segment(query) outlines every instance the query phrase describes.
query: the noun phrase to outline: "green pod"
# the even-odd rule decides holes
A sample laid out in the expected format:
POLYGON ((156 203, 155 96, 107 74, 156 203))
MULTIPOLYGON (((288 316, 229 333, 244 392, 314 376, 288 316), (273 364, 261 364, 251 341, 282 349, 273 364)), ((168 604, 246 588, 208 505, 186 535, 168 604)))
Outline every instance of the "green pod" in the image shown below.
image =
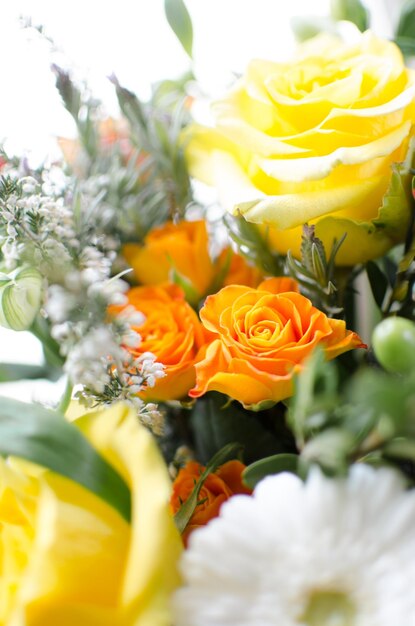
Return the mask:
POLYGON ((24 267, 13 271, 10 275, 1 274, 0 279, 0 325, 7 328, 18 331, 27 330, 32 324, 39 310, 41 303, 43 287, 43 279, 41 274, 36 268, 30 267, 24 267))

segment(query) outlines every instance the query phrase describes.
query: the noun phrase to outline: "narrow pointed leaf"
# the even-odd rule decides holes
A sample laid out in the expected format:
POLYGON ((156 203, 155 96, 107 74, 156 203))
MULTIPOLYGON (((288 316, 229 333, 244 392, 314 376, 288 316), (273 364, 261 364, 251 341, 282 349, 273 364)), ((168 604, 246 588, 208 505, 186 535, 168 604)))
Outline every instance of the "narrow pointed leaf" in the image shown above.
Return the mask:
POLYGON ((199 494, 202 487, 209 474, 215 472, 218 467, 233 458, 236 458, 241 451, 242 447, 239 443, 230 443, 223 448, 213 457, 200 477, 188 499, 185 501, 174 517, 176 525, 180 533, 183 533, 188 523, 189 522, 198 503, 199 494))
POLYGON ((165 0, 164 7, 167 20, 170 26, 186 52, 192 59, 193 37, 193 29, 191 19, 189 13, 183 0, 165 0))

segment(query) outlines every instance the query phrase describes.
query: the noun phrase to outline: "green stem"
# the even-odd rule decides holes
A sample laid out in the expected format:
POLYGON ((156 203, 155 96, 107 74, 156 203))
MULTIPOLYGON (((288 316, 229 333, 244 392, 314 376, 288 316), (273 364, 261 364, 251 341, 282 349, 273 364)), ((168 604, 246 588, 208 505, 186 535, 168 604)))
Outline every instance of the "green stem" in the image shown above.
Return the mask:
POLYGON ((43 346, 44 353, 47 363, 54 367, 61 368, 66 360, 60 355, 59 349, 59 345, 51 336, 49 326, 45 319, 38 315, 35 319, 30 329, 30 332, 39 339, 43 346))
POLYGON ((65 389, 59 402, 56 408, 56 411, 61 414, 65 414, 69 406, 72 396, 73 386, 68 376, 66 383, 65 389))

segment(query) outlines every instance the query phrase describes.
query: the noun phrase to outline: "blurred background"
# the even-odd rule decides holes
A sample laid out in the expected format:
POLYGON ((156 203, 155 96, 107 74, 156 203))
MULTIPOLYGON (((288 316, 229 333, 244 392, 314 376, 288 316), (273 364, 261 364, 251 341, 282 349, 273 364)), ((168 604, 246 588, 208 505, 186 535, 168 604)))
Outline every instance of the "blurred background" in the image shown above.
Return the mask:
MULTIPOLYGON (((118 105, 108 76, 115 74, 121 83, 142 98, 149 97, 151 84, 161 79, 176 78, 190 69, 190 61, 166 21, 163 0, 119 0, 115 3, 92 0, 63 3, 52 0, 15 0, 3 4, 0 25, 0 53, 2 61, 2 97, 0 101, 0 139, 10 154, 26 155, 32 162, 39 163, 48 155, 60 157, 56 137, 75 137, 76 129, 72 119, 63 106, 55 86, 55 78, 50 68, 51 62, 72 69, 76 78, 85 79, 94 95, 102 101, 108 114, 117 117, 118 105), (32 29, 22 26, 32 23, 32 29), (41 26, 43 35, 37 31, 41 26)), ((290 55, 296 44, 291 24, 307 24, 311 15, 315 23, 327 21, 330 11, 330 0, 201 0, 186 0, 194 30, 194 56, 193 71, 205 95, 213 98, 221 93, 254 57, 280 59, 290 55)), ((0 329, 0 362, 42 363, 42 350, 36 339, 28 333, 18 333, 0 329)), ((365 0, 364 4, 371 14, 371 28, 381 36, 392 37, 402 4, 402 0, 365 0)), ((18 388, 15 383, 2 384, 1 395, 16 395, 23 400, 31 400, 34 388, 42 396, 38 382, 18 388)))

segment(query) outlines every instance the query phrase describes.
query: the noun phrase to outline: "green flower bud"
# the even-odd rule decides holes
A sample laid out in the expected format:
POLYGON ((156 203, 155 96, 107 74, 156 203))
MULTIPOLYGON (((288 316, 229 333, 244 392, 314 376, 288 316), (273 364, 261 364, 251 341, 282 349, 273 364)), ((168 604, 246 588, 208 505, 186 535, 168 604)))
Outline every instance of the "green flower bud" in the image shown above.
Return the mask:
POLYGON ((0 325, 16 331, 27 330, 32 324, 39 310, 42 296, 42 276, 38 270, 32 267, 19 268, 8 274, 0 273, 0 325))

